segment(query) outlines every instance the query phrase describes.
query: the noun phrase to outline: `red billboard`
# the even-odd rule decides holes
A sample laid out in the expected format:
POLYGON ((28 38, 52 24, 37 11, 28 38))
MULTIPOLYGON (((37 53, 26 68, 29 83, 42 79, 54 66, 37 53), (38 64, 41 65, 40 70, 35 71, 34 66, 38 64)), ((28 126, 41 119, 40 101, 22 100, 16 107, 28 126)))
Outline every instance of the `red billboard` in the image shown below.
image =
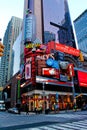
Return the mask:
POLYGON ((50 41, 52 42, 49 42, 47 46, 48 50, 49 51, 53 49, 58 51, 62 52, 73 55, 78 57, 80 54, 80 50, 74 48, 69 46, 63 45, 65 44, 55 43, 54 41, 50 41))
POLYGON ((87 87, 87 72, 79 71, 78 72, 78 76, 79 86, 83 87, 87 87))
POLYGON ((62 52, 64 52, 68 54, 74 55, 75 56, 79 56, 80 54, 80 50, 78 50, 72 47, 64 45, 65 44, 60 44, 56 43, 55 46, 56 50, 58 50, 62 52))

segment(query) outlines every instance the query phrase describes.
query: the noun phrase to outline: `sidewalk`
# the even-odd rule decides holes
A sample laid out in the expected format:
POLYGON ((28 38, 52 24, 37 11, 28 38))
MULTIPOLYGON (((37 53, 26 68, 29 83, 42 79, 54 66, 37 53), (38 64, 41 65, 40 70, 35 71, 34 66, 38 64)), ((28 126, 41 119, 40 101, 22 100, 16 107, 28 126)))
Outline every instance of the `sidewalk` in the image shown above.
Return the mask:
MULTIPOLYGON (((58 112, 55 113, 54 111, 51 111, 47 114, 58 114, 69 113, 76 112, 80 112, 82 110, 80 109, 75 110, 77 111, 71 110, 69 110, 65 111, 67 110, 62 110, 58 112)), ((40 114, 36 114, 35 112, 29 112, 29 115, 38 115, 40 114)), ((26 115, 26 112, 21 112, 21 114, 26 115)), ((48 115, 45 113, 40 113, 43 114, 48 115)))

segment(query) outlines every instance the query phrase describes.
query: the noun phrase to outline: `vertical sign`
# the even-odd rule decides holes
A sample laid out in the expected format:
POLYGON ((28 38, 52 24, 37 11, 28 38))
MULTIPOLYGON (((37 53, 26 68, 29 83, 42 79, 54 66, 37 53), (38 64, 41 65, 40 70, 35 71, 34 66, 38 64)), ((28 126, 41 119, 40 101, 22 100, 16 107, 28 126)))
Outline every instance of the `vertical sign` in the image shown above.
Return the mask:
POLYGON ((25 79, 30 79, 31 77, 31 64, 29 63, 30 64, 26 64, 25 67, 25 79))
POLYGON ((28 42, 33 42, 36 38, 36 19, 34 15, 33 16, 32 12, 29 12, 26 16, 24 20, 25 20, 24 25, 24 43, 26 44, 28 42))
POLYGON ((68 68, 69 70, 69 74, 72 78, 74 75, 74 68, 73 64, 69 64, 68 68))

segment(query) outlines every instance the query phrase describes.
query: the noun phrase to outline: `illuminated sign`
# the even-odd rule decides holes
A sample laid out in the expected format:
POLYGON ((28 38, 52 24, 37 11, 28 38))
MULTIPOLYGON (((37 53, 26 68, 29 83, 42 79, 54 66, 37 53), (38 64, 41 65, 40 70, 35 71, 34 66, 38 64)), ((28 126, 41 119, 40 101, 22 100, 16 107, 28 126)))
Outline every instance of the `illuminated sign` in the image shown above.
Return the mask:
POLYGON ((76 56, 80 56, 80 50, 78 50, 72 47, 64 45, 65 44, 55 43, 54 41, 50 41, 52 42, 49 42, 47 46, 48 46, 49 53, 51 50, 56 50, 62 52, 76 56))
POLYGON ((72 63, 71 64, 70 63, 68 67, 69 73, 69 74, 72 78, 75 74, 74 73, 74 67, 72 63))
POLYGON ((61 44, 55 43, 55 47, 57 51, 58 50, 66 53, 69 54, 76 56, 79 56, 80 54, 80 50, 78 50, 72 47, 61 44))
POLYGON ((51 54, 39 55, 35 58, 38 60, 40 59, 43 60, 48 60, 46 59, 50 58, 54 59, 54 54, 53 53, 51 54))
POLYGON ((42 75, 51 76, 52 75, 56 75, 56 69, 52 68, 42 68, 42 75))
POLYGON ((48 58, 46 62, 47 65, 57 69, 59 69, 59 65, 58 61, 55 60, 51 58, 48 58))
POLYGON ((26 64, 25 67, 25 79, 30 79, 31 77, 31 64, 26 64))
POLYGON ((26 44, 25 47, 25 48, 29 48, 40 47, 41 44, 39 43, 28 43, 30 44, 26 44))
POLYGON ((68 82, 66 81, 68 81, 68 77, 65 75, 60 74, 60 81, 68 82))
POLYGON ((78 71, 78 74, 79 86, 86 87, 87 87, 87 72, 78 71))
POLYGON ((60 61, 59 64, 62 70, 63 69, 67 69, 68 67, 69 62, 65 61, 60 61))
POLYGON ((34 15, 32 14, 27 14, 24 20, 24 39, 25 43, 28 42, 34 41, 36 38, 36 19, 34 15))

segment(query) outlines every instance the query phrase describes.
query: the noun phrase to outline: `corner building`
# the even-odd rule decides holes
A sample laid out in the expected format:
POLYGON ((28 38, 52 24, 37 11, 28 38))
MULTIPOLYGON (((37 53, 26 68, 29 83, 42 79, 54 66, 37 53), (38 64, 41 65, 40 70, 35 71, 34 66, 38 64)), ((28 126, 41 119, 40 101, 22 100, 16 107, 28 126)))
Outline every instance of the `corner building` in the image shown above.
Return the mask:
MULTIPOLYGON (((60 81, 59 77, 56 77, 44 75, 42 73, 43 68, 47 68, 46 60, 45 56, 48 56, 45 54, 42 55, 41 52, 38 52, 39 55, 40 55, 39 59, 37 53, 37 52, 31 52, 32 48, 31 47, 25 55, 25 63, 30 63, 26 66, 25 69, 27 72, 29 68, 29 71, 28 76, 25 83, 26 84, 21 84, 21 89, 22 105, 25 105, 26 101, 29 105, 29 110, 32 111, 36 108, 35 107, 39 108, 40 107, 43 109, 49 108, 52 110, 54 110, 54 105, 55 103, 59 103, 60 109, 66 109, 66 103, 69 103, 69 107, 72 108, 73 96, 73 90, 71 80, 60 81), (28 65, 28 69, 26 69, 26 68, 28 65)), ((25 20, 26 14, 26 10, 29 9, 33 12, 32 13, 36 18, 36 39, 38 39, 40 40, 42 45, 46 45, 48 40, 45 32, 47 32, 53 34, 54 34, 53 40, 51 36, 51 41, 49 38, 49 42, 52 41, 59 42, 57 43, 65 44, 72 47, 77 48, 77 46, 75 40, 72 26, 69 12, 67 0, 25 0, 24 9, 24 22, 25 20)), ((33 43, 35 41, 32 41, 32 45, 33 43)), ((26 76, 26 72, 25 73, 26 76)))

